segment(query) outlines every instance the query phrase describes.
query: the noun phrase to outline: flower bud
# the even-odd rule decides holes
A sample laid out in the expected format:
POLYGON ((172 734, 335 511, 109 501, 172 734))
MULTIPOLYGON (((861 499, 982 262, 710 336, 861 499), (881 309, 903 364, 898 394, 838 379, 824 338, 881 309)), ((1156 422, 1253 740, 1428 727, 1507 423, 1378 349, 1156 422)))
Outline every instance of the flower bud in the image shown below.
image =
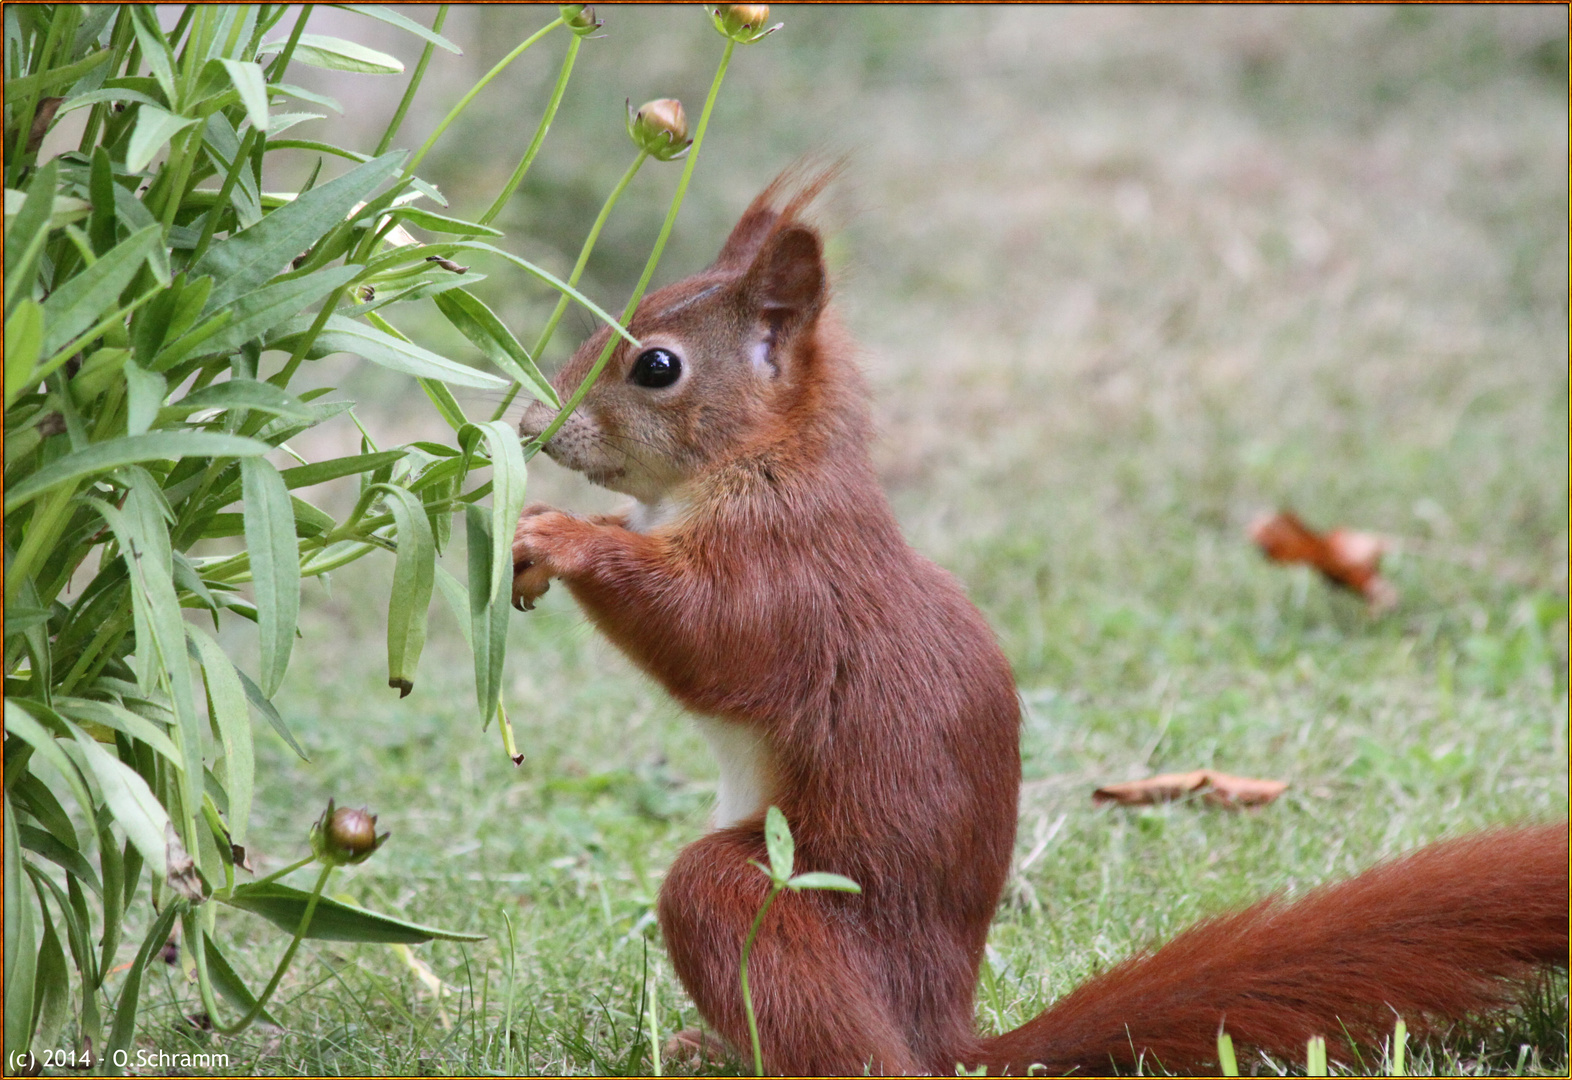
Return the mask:
POLYGON ((376 832, 377 817, 364 809, 336 808, 330 798, 326 811, 313 827, 311 833, 311 845, 317 860, 336 866, 357 864, 364 861, 380 847, 390 835, 387 831, 378 836, 376 832))
POLYGON ((627 131, 636 145, 658 160, 669 161, 684 155, 691 143, 685 111, 678 99, 668 98, 648 102, 635 112, 628 103, 627 131))
POLYGON ((561 4, 559 8, 559 14, 567 28, 580 37, 588 36, 603 25, 603 21, 596 18, 593 6, 582 4, 561 4))
POLYGON ((710 6, 709 11, 714 25, 721 34, 739 43, 748 44, 755 42, 784 25, 780 23, 764 28, 769 16, 769 6, 764 4, 724 4, 710 6))

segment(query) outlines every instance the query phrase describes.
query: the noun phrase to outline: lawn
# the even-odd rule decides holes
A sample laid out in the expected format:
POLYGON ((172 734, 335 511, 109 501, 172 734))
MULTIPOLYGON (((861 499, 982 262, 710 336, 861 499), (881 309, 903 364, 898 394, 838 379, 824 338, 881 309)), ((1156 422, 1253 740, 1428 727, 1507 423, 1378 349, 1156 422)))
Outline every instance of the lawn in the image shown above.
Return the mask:
MULTIPOLYGON (((1567 814, 1567 35, 1564 8, 797 9, 779 6, 780 33, 737 54, 663 276, 699 269, 754 191, 803 152, 851 150, 848 181, 832 200, 838 302, 863 345, 880 427, 877 463, 912 544, 958 576, 994 627, 1016 672, 1024 710, 1018 867, 994 926, 977 1009, 985 1030, 1017 1026, 1091 973, 1203 916, 1275 890, 1301 890, 1433 839, 1496 823, 1567 814), (1267 564, 1245 536, 1254 515, 1278 507, 1392 538, 1385 568, 1401 600, 1379 618, 1303 569, 1267 564), (1181 803, 1138 810, 1093 805, 1099 784, 1203 767, 1289 782, 1280 801, 1249 813, 1181 803)), ((369 907, 490 937, 479 945, 307 946, 272 1009, 284 1025, 218 1041, 182 1019, 201 1007, 177 965, 162 970, 143 1017, 145 1047, 229 1053, 229 1071, 331 1074, 649 1071, 650 1016, 662 1036, 698 1020, 666 962, 652 908, 665 866, 705 825, 715 768, 680 710, 593 634, 562 588, 513 621, 504 701, 525 760, 516 767, 476 721, 469 653, 440 598, 414 694, 386 689, 382 639, 392 563, 368 559, 306 589, 300 642, 279 704, 310 760, 260 729, 252 860, 260 874, 294 861, 326 799, 372 808, 393 838, 333 887, 369 907)), ((501 222, 560 272, 624 161, 622 101, 677 94, 696 112, 719 48, 700 11, 608 9, 536 172, 501 222)), ((1564 979, 1520 1017, 1455 1032, 1409 1063, 1414 1070, 1564 1073, 1568 1062, 1564 979)), ((514 159, 486 148, 522 109, 521 141, 549 90, 555 61, 542 56, 499 82, 427 168, 462 214, 514 159)), ((611 307, 628 293, 677 173, 663 165, 615 216, 585 290, 611 307)), ((546 15, 501 5, 454 11, 445 31, 467 50, 432 73, 457 94, 546 15)), ((384 446, 445 431, 409 381, 361 371, 339 385, 384 446)), ((230 957, 255 986, 271 971, 280 935, 226 912, 230 957)), ((583 511, 615 503, 541 457, 531 472, 532 498, 583 511)), ((519 334, 544 316, 549 294, 487 294, 519 334)), ((397 94, 334 128, 340 142, 380 130, 397 94)), ((357 434, 347 419, 322 430, 350 449, 357 434)), ((412 115, 405 130, 425 135, 436 115, 412 115)))

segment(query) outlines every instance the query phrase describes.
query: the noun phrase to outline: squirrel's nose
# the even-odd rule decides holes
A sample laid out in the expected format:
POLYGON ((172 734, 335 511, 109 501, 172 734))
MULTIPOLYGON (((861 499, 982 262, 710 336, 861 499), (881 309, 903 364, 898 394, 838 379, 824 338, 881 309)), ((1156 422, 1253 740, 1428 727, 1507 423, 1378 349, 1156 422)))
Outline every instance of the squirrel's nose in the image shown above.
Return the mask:
POLYGON ((555 417, 555 411, 543 402, 533 401, 524 412, 519 422, 519 432, 521 439, 528 440, 533 439, 543 432, 555 417))

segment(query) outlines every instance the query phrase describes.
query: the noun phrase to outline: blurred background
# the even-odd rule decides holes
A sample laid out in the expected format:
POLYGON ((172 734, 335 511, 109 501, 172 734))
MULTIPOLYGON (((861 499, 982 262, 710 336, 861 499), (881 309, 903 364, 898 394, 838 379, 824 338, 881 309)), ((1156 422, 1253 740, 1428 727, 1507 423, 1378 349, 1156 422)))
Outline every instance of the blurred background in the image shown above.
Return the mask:
MULTIPOLYGON (((776 6, 783 30, 736 53, 657 285, 704 267, 751 196, 804 153, 849 154, 846 181, 828 201, 837 302, 863 348, 879 426, 877 465, 913 544, 958 575, 1000 634, 1026 701, 1022 845, 1075 843, 1028 875, 995 940, 1029 949, 1012 968, 1039 995, 1199 911, 1271 888, 1318 880, 1442 832, 1503 818, 1564 815, 1566 803, 1568 35, 1565 6, 1238 7, 776 6), (1255 514, 1282 505, 1320 526, 1348 525, 1388 536, 1399 608, 1379 620, 1305 571, 1268 566, 1243 532, 1255 514), (1295 783, 1273 817, 1113 816, 1088 805, 1095 783, 1207 765, 1295 783), (1133 883, 1169 872, 1184 896, 1156 912, 1133 883), (1137 898, 1110 932, 1110 879, 1137 898)), ((258 865, 281 865, 327 795, 382 811, 394 840, 353 878, 368 902, 501 935, 496 910, 512 910, 538 999, 574 1016, 593 974, 633 965, 662 867, 703 825, 714 768, 675 707, 592 635, 560 587, 515 624, 504 697, 527 761, 516 770, 475 723, 470 663, 452 617, 435 609, 421 677, 407 702, 384 688, 381 644, 392 561, 368 559, 309 589, 285 702, 312 764, 303 765, 263 732, 258 751, 275 766, 254 836, 280 838, 258 865)), ((675 95, 695 120, 723 44, 698 6, 597 6, 604 35, 585 42, 558 120, 524 187, 498 221, 506 246, 564 276, 601 202, 634 153, 623 130, 624 103, 675 95)), ((546 103, 567 40, 549 36, 487 89, 421 167, 461 217, 477 215, 507 178, 546 103)), ((454 7, 443 31, 465 54, 438 53, 397 145, 416 146, 475 79, 556 11, 502 4, 454 7)), ((604 307, 620 308, 649 250, 680 169, 650 161, 614 214, 582 285, 604 307)), ((396 106, 404 79, 296 69, 347 108, 297 129, 369 151, 396 106)), ((448 433, 412 383, 383 370, 333 378, 383 445, 448 433)), ((524 276, 493 266, 477 291, 528 342, 555 298, 524 276)), ((345 11, 317 7, 310 26, 416 61, 416 39, 345 11)), ((531 469, 531 498, 582 511, 617 502, 540 457, 531 469)), ((400 330, 455 357, 480 360, 434 313, 426 325, 398 309, 400 330)), ((573 313, 545 359, 550 371, 591 326, 573 313)), ((321 429, 348 449, 357 437, 347 418, 321 429)), ((457 950, 434 946, 444 978, 460 970, 457 950)), ((432 7, 398 9, 429 26, 432 7)))

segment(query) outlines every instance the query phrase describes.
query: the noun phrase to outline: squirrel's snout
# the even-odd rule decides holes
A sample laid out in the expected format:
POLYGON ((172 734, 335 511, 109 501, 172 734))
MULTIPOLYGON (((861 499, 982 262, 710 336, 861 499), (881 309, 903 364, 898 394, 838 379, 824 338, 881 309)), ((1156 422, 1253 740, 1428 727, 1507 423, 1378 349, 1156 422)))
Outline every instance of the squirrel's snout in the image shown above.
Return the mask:
POLYGON ((532 440, 542 433, 555 417, 555 411, 543 402, 533 400, 519 420, 519 432, 521 439, 532 440))

